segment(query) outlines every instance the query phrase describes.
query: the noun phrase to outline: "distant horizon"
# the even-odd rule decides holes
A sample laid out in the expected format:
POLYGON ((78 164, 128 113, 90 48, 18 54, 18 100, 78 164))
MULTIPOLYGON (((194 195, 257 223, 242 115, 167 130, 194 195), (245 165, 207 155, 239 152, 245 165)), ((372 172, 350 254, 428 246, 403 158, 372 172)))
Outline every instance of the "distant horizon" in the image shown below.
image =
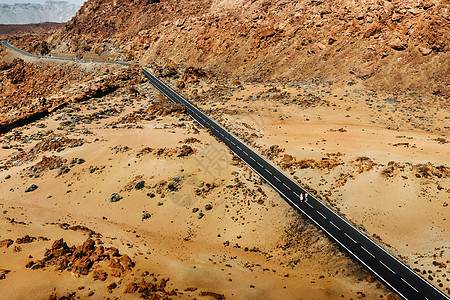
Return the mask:
MULTIPOLYGON (((17 3, 18 4, 30 3, 37 4, 43 4, 47 1, 45 0, 0 0, 0 4, 5 4, 12 5, 17 3)), ((50 0, 53 1, 62 1, 69 2, 69 3, 81 6, 83 3, 87 1, 88 0, 50 0)))

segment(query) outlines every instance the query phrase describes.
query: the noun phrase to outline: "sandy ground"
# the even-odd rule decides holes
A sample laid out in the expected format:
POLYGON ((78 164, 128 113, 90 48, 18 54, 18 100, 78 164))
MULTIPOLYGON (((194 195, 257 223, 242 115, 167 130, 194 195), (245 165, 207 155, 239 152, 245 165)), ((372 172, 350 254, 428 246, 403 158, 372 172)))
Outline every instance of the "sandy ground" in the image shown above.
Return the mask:
MULTIPOLYGON (((14 243, 0 248, 0 269, 8 270, 0 281, 1 296, 12 299, 43 299, 54 293, 65 296, 74 291, 81 298, 136 298, 143 293, 123 293, 130 283, 170 278, 164 291, 155 292, 157 296, 185 299, 211 299, 223 296, 227 299, 375 299, 395 297, 378 281, 367 280, 368 273, 353 261, 308 221, 302 218, 248 168, 235 160, 227 148, 183 114, 156 115, 135 121, 129 115, 155 105, 162 98, 147 82, 135 87, 139 92, 134 95, 123 89, 106 96, 70 106, 30 125, 16 129, 2 136, 1 143, 12 147, 0 151, 0 205, 0 241, 11 239, 14 243), (95 262, 86 276, 73 271, 57 271, 50 260, 43 268, 25 268, 28 262, 42 259, 55 240, 64 239, 69 246, 82 244, 90 235, 99 246, 114 247, 131 258, 135 265, 116 277, 108 265, 111 260, 95 262), (52 169, 38 165, 44 157, 61 157, 63 163, 52 169), (94 279, 93 270, 102 268, 109 274, 105 280, 94 279), (30 243, 20 243, 19 239, 27 235, 38 238, 30 243), (109 201, 114 192, 122 197, 118 202, 109 201), (38 188, 25 193, 32 183, 38 188), (86 230, 74 230, 78 224, 86 230)), ((272 86, 238 85, 223 86, 228 96, 219 98, 218 85, 206 82, 193 86, 201 97, 192 99, 235 133, 262 153, 274 144, 285 149, 272 158, 297 180, 316 191, 324 201, 414 268, 432 278, 432 282, 444 291, 450 287, 447 277, 449 222, 446 218, 450 186, 449 174, 417 178, 417 164, 449 165, 450 150, 447 142, 442 144, 437 138, 447 141, 449 112, 430 105, 427 112, 432 129, 399 120, 403 103, 396 104, 395 112, 386 105, 381 113, 368 106, 361 88, 320 87, 315 83, 304 83, 300 86, 276 86, 280 91, 268 91, 272 86), (331 168, 289 166, 284 163, 311 159, 319 162, 326 156, 341 164, 331 168), (325 97, 311 104, 301 96, 304 89, 323 89, 325 97), (397 165, 391 177, 382 175, 391 160, 397 165), (356 159, 363 156, 370 159, 359 163, 356 159)))

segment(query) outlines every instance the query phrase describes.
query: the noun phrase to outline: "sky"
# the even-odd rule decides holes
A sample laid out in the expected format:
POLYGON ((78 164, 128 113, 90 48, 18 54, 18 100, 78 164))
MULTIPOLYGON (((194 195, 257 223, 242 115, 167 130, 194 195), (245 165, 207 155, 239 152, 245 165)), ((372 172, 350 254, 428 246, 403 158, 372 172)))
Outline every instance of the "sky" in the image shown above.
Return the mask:
MULTIPOLYGON (((42 4, 46 1, 44 0, 0 0, 0 4, 5 4, 24 3, 38 3, 42 4)), ((63 0, 70 3, 79 5, 81 6, 86 0, 63 0)), ((55 0, 57 1, 59 0, 55 0)))

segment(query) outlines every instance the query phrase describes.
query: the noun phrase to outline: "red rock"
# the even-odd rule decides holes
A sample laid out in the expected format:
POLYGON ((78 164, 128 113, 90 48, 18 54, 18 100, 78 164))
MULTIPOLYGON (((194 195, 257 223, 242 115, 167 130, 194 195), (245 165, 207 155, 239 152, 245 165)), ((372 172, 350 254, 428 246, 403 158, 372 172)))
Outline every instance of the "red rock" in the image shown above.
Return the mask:
POLYGON ((432 51, 432 49, 424 47, 419 47, 418 49, 420 53, 424 56, 425 56, 429 55, 432 51))
POLYGON ((109 267, 111 268, 118 269, 122 271, 124 270, 123 266, 120 263, 118 259, 112 259, 110 262, 109 267))
POLYGON ((137 291, 138 287, 136 283, 130 283, 129 285, 128 283, 127 289, 126 287, 125 293, 135 293, 137 291))
POLYGON ((406 49, 407 48, 407 44, 401 38, 397 37, 394 38, 393 38, 388 42, 388 46, 394 49, 395 50, 401 51, 406 49))
POLYGON ((8 239, 0 241, 0 248, 4 248, 3 247, 7 248, 14 243, 14 241, 10 239, 8 239))
POLYGON ((26 268, 30 268, 36 263, 34 261, 30 261, 25 265, 26 268))
POLYGON ((108 290, 111 291, 117 287, 117 285, 114 281, 113 283, 109 284, 107 287, 108 290))
POLYGON ((22 238, 18 238, 16 239, 16 243, 19 244, 30 243, 36 240, 37 239, 36 237, 32 237, 28 235, 27 235, 22 238))
POLYGON ((75 260, 73 263, 73 267, 72 272, 77 273, 83 275, 87 275, 89 272, 89 270, 92 266, 93 262, 87 257, 83 257, 83 258, 75 260))
POLYGON ((83 244, 82 248, 82 252, 85 254, 89 252, 90 251, 95 249, 95 241, 90 238, 88 238, 83 244))
POLYGON ((96 280, 105 281, 107 279, 108 275, 104 270, 100 269, 96 269, 95 271, 94 269, 93 275, 93 279, 96 280))
POLYGON ((120 277, 122 276, 122 272, 121 269, 120 269, 114 268, 116 269, 113 269, 110 271, 110 275, 114 277, 120 277))
POLYGON ((367 282, 371 283, 375 281, 375 277, 370 274, 366 277, 367 282))
POLYGON ((119 260, 122 266, 126 269, 127 269, 131 270, 134 265, 134 264, 128 255, 123 255, 123 256, 119 258, 119 260))
POLYGON ((60 257, 55 261, 54 265, 57 270, 65 270, 68 266, 69 261, 68 260, 66 257, 60 257))

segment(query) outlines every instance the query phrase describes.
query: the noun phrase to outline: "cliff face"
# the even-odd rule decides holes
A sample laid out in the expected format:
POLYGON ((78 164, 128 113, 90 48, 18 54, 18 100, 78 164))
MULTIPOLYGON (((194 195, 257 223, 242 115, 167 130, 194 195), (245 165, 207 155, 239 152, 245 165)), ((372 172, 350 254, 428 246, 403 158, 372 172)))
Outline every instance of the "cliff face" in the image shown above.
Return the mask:
POLYGON ((355 1, 346 0, 270 1, 261 0, 247 1, 211 0, 207 1, 139 0, 91 0, 86 3, 66 26, 56 33, 49 41, 59 51, 110 53, 120 54, 127 60, 135 60, 141 63, 171 63, 206 67, 217 74, 237 76, 244 80, 287 79, 303 79, 317 76, 352 82, 364 81, 366 86, 391 92, 417 91, 444 95, 449 93, 449 4, 448 0, 402 1, 369 0, 355 1))
POLYGON ((47 1, 43 4, 38 4, 24 3, 26 4, 17 3, 12 5, 0 4, 0 24, 32 24, 46 22, 57 22, 62 23, 71 19, 80 7, 64 1, 47 1))

